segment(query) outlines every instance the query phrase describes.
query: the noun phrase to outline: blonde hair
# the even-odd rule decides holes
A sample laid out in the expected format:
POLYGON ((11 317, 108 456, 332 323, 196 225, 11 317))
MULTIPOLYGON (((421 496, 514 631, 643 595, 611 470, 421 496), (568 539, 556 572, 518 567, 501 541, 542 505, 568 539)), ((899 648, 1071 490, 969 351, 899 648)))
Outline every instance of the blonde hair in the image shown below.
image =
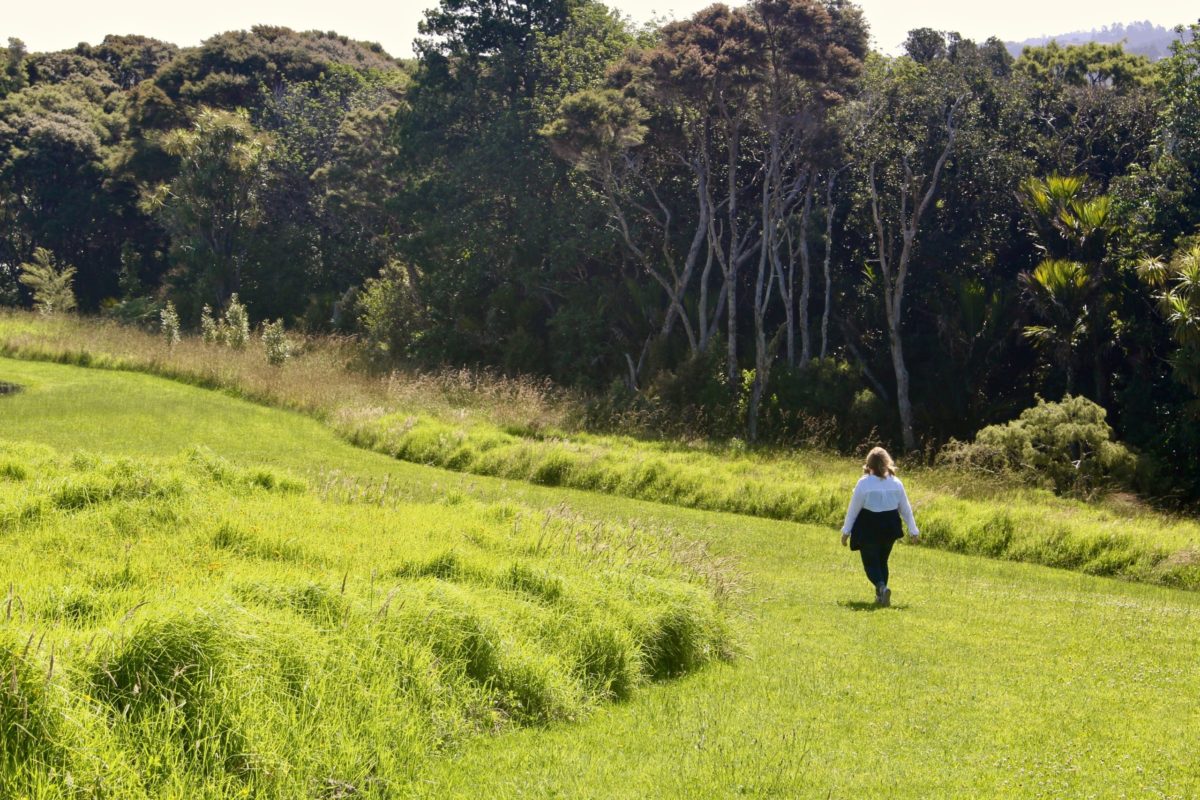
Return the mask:
POLYGON ((881 478, 885 478, 889 475, 895 475, 895 465, 889 453, 883 447, 875 447, 868 454, 863 469, 864 474, 873 474, 881 478))

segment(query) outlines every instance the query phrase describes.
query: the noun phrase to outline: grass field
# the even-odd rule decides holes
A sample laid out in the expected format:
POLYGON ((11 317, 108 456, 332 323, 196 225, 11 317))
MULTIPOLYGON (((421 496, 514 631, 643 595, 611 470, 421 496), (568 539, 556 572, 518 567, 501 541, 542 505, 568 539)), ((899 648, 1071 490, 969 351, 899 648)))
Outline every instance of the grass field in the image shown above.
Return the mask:
MULTIPOLYGON (((417 500, 401 487, 355 482, 346 472, 315 474, 311 485, 264 466, 240 467, 195 446, 172 458, 148 457, 168 447, 175 419, 190 419, 174 433, 258 459, 297 419, 189 388, 159 394, 159 380, 142 377, 123 387, 122 376, 42 366, 19 377, 25 388, 4 407, 0 445, 0 585, 7 587, 0 633, 0 796, 58 797, 65 787, 82 797, 383 797, 414 780, 434 755, 474 734, 581 718, 602 703, 629 698, 650 682, 683 675, 734 651, 722 602, 733 586, 719 560, 669 531, 588 519, 561 509, 532 508, 503 498, 486 501, 430 488, 417 500), (43 444, 9 443, 16 425, 25 440, 53 441, 72 430, 112 455, 60 454, 43 444), (72 403, 46 402, 57 390, 72 403)), ((305 457, 283 446, 284 461, 305 457)))
MULTIPOLYGON (((78 743, 45 755, 51 764, 92 764, 73 774, 43 772, 33 797, 180 797, 295 790, 308 797, 1194 797, 1200 794, 1200 594, 917 547, 900 547, 893 560, 894 608, 876 611, 860 569, 831 529, 425 468, 352 447, 320 421, 149 376, 0 359, 0 379, 25 387, 0 398, 0 439, 34 444, 5 446, 0 482, 3 563, 21 614, 5 620, 7 697, 36 698, 24 708, 48 734, 33 741, 78 743), (520 560, 556 586, 574 609, 626 608, 590 617, 620 627, 639 671, 630 694, 578 687, 546 692, 556 713, 522 719, 467 672, 407 671, 465 688, 443 707, 451 723, 438 727, 428 705, 402 713, 387 675, 366 658, 383 622, 397 624, 396 640, 419 655, 424 639, 402 625, 404 611, 422 595, 446 591, 496 626, 498 674, 569 676, 572 651, 538 638, 528 616, 546 608, 513 590, 512 565, 520 560), (161 642, 183 641, 192 653, 215 653, 211 681, 199 683, 197 723, 173 707, 184 687, 160 680, 155 698, 130 702, 133 655, 161 642), (687 597, 703 654, 734 656, 696 660, 681 678, 656 683, 642 608, 660 608, 687 597), (605 588, 605 568, 650 583, 664 594, 650 603, 631 602, 626 580, 605 588), (350 622, 343 630, 297 620, 331 602, 350 622), (45 642, 35 656, 19 656, 32 627, 59 644, 52 673, 45 642), (537 544, 544 518, 561 530, 554 554, 537 544), (154 519, 155 491, 169 492, 176 519, 154 519), (388 593, 400 585, 414 598, 399 607, 397 595, 379 620, 388 593), (541 673, 502 660, 537 653, 541 673), (137 747, 142 734, 164 737, 169 748, 137 747), (284 626, 300 641, 266 647, 284 626), (113 783, 91 795, 85 778, 99 775, 113 783), (609 562, 616 541, 631 555, 609 562), (325 675, 306 685, 285 675, 325 675), (210 741, 202 730, 231 732, 210 741)), ((19 779, 12 754, 17 737, 5 735, 7 780, 19 779)), ((853 462, 820 479, 849 487, 853 462)))
MULTIPOLYGON (((297 361, 279 370, 265 368, 262 353, 207 346, 192 336, 172 349, 156 337, 111 323, 75 318, 42 319, 29 313, 0 313, 0 354, 153 373, 298 411, 322 421, 348 441, 402 460, 466 473, 583 490, 694 508, 823 525, 837 525, 844 514, 847 474, 857 468, 853 460, 827 454, 781 450, 749 451, 738 444, 672 442, 592 435, 575 427, 579 399, 533 382, 453 372, 438 375, 396 374, 374 378, 346 367, 351 351, 335 341, 313 340, 297 361)), ((929 547, 1200 590, 1200 523, 1159 513, 1124 498, 1070 500, 1005 479, 965 480, 961 474, 933 469, 903 471, 929 547)))

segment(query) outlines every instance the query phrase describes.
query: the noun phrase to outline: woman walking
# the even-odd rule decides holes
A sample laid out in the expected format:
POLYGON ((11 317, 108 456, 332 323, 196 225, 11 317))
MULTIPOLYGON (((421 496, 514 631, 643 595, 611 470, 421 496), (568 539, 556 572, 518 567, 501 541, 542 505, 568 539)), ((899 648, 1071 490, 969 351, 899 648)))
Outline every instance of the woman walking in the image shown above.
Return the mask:
POLYGON ((876 589, 876 603, 881 606, 890 606, 891 591, 888 585, 888 560, 895 541, 902 538, 901 517, 906 525, 911 539, 915 542, 920 536, 911 507, 902 483, 895 475, 895 465, 886 450, 876 446, 869 452, 863 470, 864 474, 855 486, 841 534, 842 544, 860 552, 863 566, 867 576, 876 589))

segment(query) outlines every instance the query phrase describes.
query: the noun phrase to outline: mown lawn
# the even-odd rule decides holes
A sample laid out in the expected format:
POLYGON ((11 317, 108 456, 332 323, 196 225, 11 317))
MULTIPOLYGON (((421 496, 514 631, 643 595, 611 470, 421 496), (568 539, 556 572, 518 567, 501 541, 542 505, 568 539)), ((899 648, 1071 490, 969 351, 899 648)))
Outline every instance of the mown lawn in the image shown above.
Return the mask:
MULTIPOLYGON (((626 701, 593 707, 578 720, 465 738, 429 757, 392 796, 595 797, 1196 797, 1200 788, 1200 594, 909 546, 893 556, 894 608, 875 611, 861 570, 830 528, 668 506, 609 496, 445 472, 354 449, 312 420, 149 377, 2 360, 0 379, 26 384, 25 392, 0 399, 0 436, 129 456, 170 455, 200 443, 235 462, 282 468, 307 476, 311 486, 368 494, 384 482, 414 503, 460 496, 468 506, 503 502, 641 530, 670 531, 732 560, 744 592, 730 606, 739 656, 638 692, 626 701), (320 483, 325 470, 339 470, 338 482, 320 483)), ((823 478, 850 486, 854 473, 823 478)), ((456 505, 444 511, 453 526, 456 505)))

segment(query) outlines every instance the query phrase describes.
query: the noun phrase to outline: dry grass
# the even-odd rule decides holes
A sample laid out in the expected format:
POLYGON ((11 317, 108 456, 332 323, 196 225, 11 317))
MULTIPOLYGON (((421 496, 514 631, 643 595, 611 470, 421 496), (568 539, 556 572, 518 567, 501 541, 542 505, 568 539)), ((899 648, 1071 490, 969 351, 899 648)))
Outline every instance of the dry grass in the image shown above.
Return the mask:
POLYGON ((208 388, 220 389, 243 398, 298 411, 327 421, 337 415, 366 420, 390 414, 423 412, 456 422, 484 421, 511 430, 527 432, 572 428, 579 417, 579 399, 544 380, 506 377, 489 371, 450 368, 429 372, 402 370, 371 372, 358 363, 360 351, 353 339, 325 336, 297 337, 296 355, 280 368, 269 367, 259 338, 243 351, 206 343, 192 335, 170 347, 163 337, 109 320, 63 316, 48 318, 17 311, 0 311, 0 355, 150 373, 208 388))

